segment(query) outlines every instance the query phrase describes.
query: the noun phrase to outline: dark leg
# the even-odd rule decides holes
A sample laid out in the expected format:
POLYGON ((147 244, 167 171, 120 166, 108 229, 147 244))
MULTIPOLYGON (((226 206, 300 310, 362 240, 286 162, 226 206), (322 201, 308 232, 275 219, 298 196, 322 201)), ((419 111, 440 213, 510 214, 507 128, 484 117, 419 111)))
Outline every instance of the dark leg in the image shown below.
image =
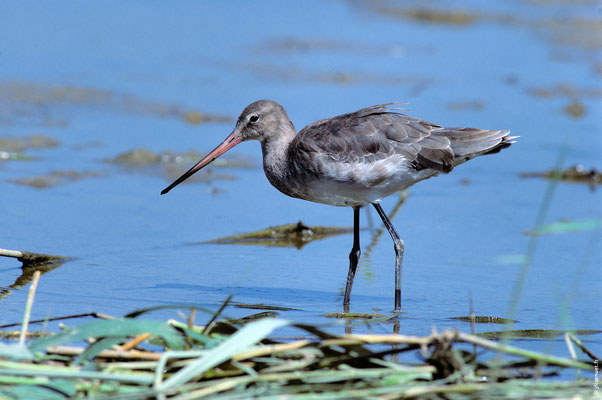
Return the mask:
POLYGON ((376 203, 372 203, 378 213, 391 236, 394 243, 394 247, 396 255, 395 268, 395 301, 394 312, 401 312, 401 272, 404 248, 404 241, 401 239, 385 213, 380 205, 376 203))
POLYGON ((359 221, 360 217, 360 207, 354 207, 354 228, 353 232, 354 236, 353 241, 353 246, 351 251, 349 257, 350 262, 343 303, 345 312, 348 312, 349 310, 350 295, 359 259, 361 254, 360 245, 359 221))

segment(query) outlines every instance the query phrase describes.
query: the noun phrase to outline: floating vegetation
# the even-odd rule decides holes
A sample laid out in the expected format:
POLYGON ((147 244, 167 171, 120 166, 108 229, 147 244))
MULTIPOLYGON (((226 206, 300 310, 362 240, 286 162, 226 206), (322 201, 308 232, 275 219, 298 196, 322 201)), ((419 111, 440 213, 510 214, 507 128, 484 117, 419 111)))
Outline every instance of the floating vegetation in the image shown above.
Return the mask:
MULTIPOLYGON (((230 122, 232 118, 220 115, 206 113, 192 109, 188 109, 178 105, 143 99, 134 95, 119 93, 105 89, 75 86, 57 86, 14 81, 10 82, 0 82, 0 102, 8 103, 12 108, 26 106, 33 108, 30 113, 34 118, 36 114, 47 114, 48 107, 65 105, 96 108, 104 110, 122 112, 135 115, 143 115, 164 118, 176 118, 191 124, 198 124, 204 122, 230 122), (37 109, 43 109, 44 113, 40 113, 37 109)), ((22 116, 26 112, 20 108, 19 113, 9 113, 8 117, 14 118, 14 114, 22 116)))
POLYGON ((311 241, 318 240, 338 235, 352 233, 354 228, 346 227, 324 227, 320 226, 308 227, 300 221, 296 224, 288 224, 271 227, 253 232, 206 241, 201 243, 260 245, 271 247, 294 247, 300 249, 311 241))
POLYGON ((426 87, 431 80, 427 78, 419 76, 396 76, 389 74, 376 74, 372 72, 367 72, 363 73, 356 70, 345 70, 333 71, 332 69, 320 71, 309 71, 305 69, 294 67, 281 67, 273 65, 262 64, 242 65, 230 64, 231 67, 248 70, 263 77, 263 76, 273 79, 277 78, 282 80, 289 81, 316 83, 341 84, 347 85, 356 84, 391 85, 413 85, 418 88, 426 87))
POLYGON ((365 43, 338 41, 320 38, 309 39, 302 37, 287 37, 285 38, 277 38, 271 39, 256 49, 259 51, 282 53, 295 53, 324 52, 331 54, 334 52, 348 52, 369 55, 388 55, 395 58, 399 58, 408 52, 406 48, 396 44, 384 44, 371 42, 365 43))
POLYGON ((22 153, 30 149, 46 149, 58 147, 59 143, 56 139, 46 135, 37 135, 17 136, 8 136, 0 137, 0 160, 34 160, 35 158, 22 153))
POLYGON ((0 256, 14 258, 22 263, 22 268, 21 273, 11 285, 7 286, 3 282, 0 286, 0 299, 5 298, 13 292, 32 282, 34 275, 38 270, 42 274, 49 272, 61 266, 70 259, 69 257, 32 252, 3 249, 0 248, 0 256))
POLYGON ((460 316, 458 317, 450 317, 450 319, 458 320, 464 322, 485 323, 504 324, 515 323, 519 321, 500 317, 482 316, 460 316))
POLYGON ((564 111, 569 115, 576 119, 580 118, 585 114, 586 110, 584 104, 580 101, 576 99, 564 108, 564 111))
POLYGON ((459 10, 443 9, 420 7, 415 8, 411 7, 405 8, 382 8, 378 10, 379 13, 385 15, 393 17, 416 21, 460 26, 464 26, 472 24, 476 22, 478 18, 477 14, 467 11, 459 10))
MULTIPOLYGON (((376 73, 370 70, 360 71, 356 68, 335 69, 331 68, 321 69, 312 69, 290 65, 283 66, 279 65, 254 62, 228 62, 221 62, 225 68, 247 71, 260 77, 272 80, 276 79, 288 82, 311 83, 343 85, 379 85, 388 86, 393 85, 410 86, 414 94, 431 84, 432 79, 422 75, 406 75, 386 73, 376 73)), ((284 51, 287 47, 290 51, 325 50, 332 47, 362 52, 388 52, 391 57, 396 58, 402 57, 406 51, 400 46, 392 46, 388 48, 374 48, 353 44, 346 46, 340 43, 326 42, 316 42, 299 39, 291 39, 283 41, 272 42, 261 49, 284 51), (275 46, 275 49, 270 46, 275 46)))
POLYGON ((598 98, 602 97, 602 90, 595 88, 576 88, 568 84, 559 84, 554 87, 548 88, 532 88, 528 89, 528 93, 539 98, 544 98, 567 97, 572 98, 569 104, 564 107, 563 110, 566 114, 576 119, 581 118, 586 112, 586 105, 577 97, 583 97, 598 98))
MULTIPOLYGON (((117 164, 126 167, 132 167, 145 166, 155 164, 182 164, 184 168, 189 167, 207 154, 195 151, 181 152, 165 151, 159 152, 155 152, 142 148, 138 148, 120 154, 113 158, 105 159, 104 162, 117 164)), ((253 167, 253 164, 243 159, 234 157, 221 157, 210 164, 213 166, 247 168, 253 167)))
POLYGON ((575 165, 565 170, 559 170, 553 169, 549 171, 541 172, 533 172, 521 173, 520 177, 526 178, 537 177, 549 179, 556 179, 567 182, 586 183, 590 185, 594 188, 596 184, 602 184, 602 172, 594 168, 588 170, 581 165, 575 165))
POLYGON ((298 309, 286 307, 276 306, 261 304, 233 304, 234 307, 245 309, 267 310, 276 311, 291 311, 296 310, 298 309))
POLYGON ((8 136, 0 137, 0 149, 8 151, 18 152, 22 152, 29 149, 45 149, 58 147, 59 143, 57 140, 49 136, 36 134, 37 135, 19 136, 8 136))
POLYGON ((43 175, 27 178, 12 179, 7 181, 21 185, 29 186, 38 189, 44 189, 67 183, 78 181, 83 179, 102 176, 102 173, 91 171, 80 172, 73 170, 55 170, 43 175))
POLYGON ((587 51, 598 52, 602 45, 602 27, 599 19, 592 15, 593 18, 578 17, 576 16, 568 17, 566 16, 541 20, 536 24, 538 28, 545 30, 551 42, 558 45, 572 46, 580 48, 587 51))
POLYGON ((570 334, 578 336, 593 335, 601 334, 602 330, 596 330, 586 329, 567 331, 563 330, 543 329, 527 329, 525 330, 521 330, 499 331, 478 333, 477 335, 485 338, 498 340, 503 339, 519 339, 523 338, 546 339, 560 337, 566 334, 570 334))
POLYGON ((435 24, 462 27, 467 27, 479 22, 484 23, 492 22, 502 24, 506 27, 511 26, 526 27, 540 32, 553 44, 557 46, 572 46, 588 51, 597 52, 602 45, 602 27, 597 18, 589 18, 571 15, 566 13, 560 1, 556 17, 533 17, 526 13, 519 15, 512 13, 491 11, 459 9, 452 6, 442 6, 442 2, 397 2, 402 5, 391 6, 389 1, 377 3, 373 1, 356 2, 363 6, 367 10, 374 10, 379 14, 387 17, 430 24, 435 24))
POLYGON ((161 162, 161 155, 148 150, 143 148, 138 148, 136 149, 122 153, 111 159, 105 159, 105 162, 114 163, 124 166, 132 167, 143 166, 151 164, 155 164, 161 162))
MULTIPOLYGON (((547 6, 555 5, 555 12, 543 14, 538 9, 519 13, 498 11, 481 7, 468 9, 466 5, 458 7, 456 2, 426 1, 394 2, 384 0, 378 1, 365 1, 359 0, 350 3, 357 7, 362 7, 359 11, 363 15, 369 12, 374 12, 382 16, 399 20, 425 24, 464 28, 469 28, 479 24, 501 24, 503 29, 516 28, 529 30, 540 38, 544 37, 562 57, 579 58, 580 62, 593 60, 594 71, 598 68, 596 63, 598 59, 597 54, 602 46, 602 26, 599 19, 592 12, 590 17, 574 15, 567 7, 575 7, 574 2, 561 1, 545 2, 547 6), (590 52, 592 57, 583 57, 583 51, 590 52)), ((601 91, 597 88, 585 90, 599 97, 601 91)))
POLYGON ((38 253, 26 251, 21 251, 5 249, 0 249, 0 256, 16 258, 18 261, 22 262, 24 268, 27 267, 32 267, 63 262, 69 259, 69 257, 46 254, 42 253, 38 253))
POLYGON ((562 97, 579 98, 581 97, 598 98, 602 97, 602 89, 596 87, 590 88, 577 88, 568 83, 559 83, 555 85, 547 88, 542 87, 538 88, 531 88, 527 90, 528 93, 534 96, 542 98, 551 98, 562 97))
POLYGON ((238 325, 246 323, 253 320, 257 320, 270 317, 276 317, 279 313, 275 311, 265 311, 259 313, 253 314, 237 319, 228 319, 227 321, 228 323, 238 325))
POLYGON ((1 151, 0 149, 0 161, 3 160, 31 160, 35 159, 34 157, 30 157, 25 155, 21 153, 15 152, 1 151))

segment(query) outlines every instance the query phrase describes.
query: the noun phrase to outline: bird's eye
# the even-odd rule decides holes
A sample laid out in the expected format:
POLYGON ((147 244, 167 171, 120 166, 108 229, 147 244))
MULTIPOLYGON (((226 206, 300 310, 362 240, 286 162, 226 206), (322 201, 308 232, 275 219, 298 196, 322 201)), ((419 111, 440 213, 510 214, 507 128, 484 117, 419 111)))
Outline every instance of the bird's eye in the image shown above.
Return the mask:
POLYGON ((249 119, 250 122, 253 123, 258 121, 259 117, 258 115, 251 115, 249 119))

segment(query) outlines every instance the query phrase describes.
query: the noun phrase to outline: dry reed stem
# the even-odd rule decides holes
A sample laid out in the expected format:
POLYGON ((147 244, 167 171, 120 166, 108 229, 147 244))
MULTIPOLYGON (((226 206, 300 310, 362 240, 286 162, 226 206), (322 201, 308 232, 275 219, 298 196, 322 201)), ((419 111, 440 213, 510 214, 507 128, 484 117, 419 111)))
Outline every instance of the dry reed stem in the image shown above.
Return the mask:
MULTIPOLYGON (((153 361, 158 361, 161 357, 162 353, 158 353, 146 351, 132 350, 122 351, 124 350, 104 350, 96 355, 95 358, 118 359, 137 359, 153 361)), ((51 346, 46 349, 48 354, 52 354, 68 356, 77 356, 83 353, 85 349, 81 347, 69 346, 51 346)))
POLYGON ((146 340, 152 336, 150 333, 145 333, 137 336, 135 338, 121 346, 120 345, 120 349, 123 351, 128 351, 132 349, 140 343, 146 340))
POLYGON ((274 354, 280 352, 294 350, 304 347, 310 344, 312 342, 304 340, 287 343, 265 346, 255 349, 242 352, 236 355, 232 359, 235 361, 239 361, 251 358, 256 357, 264 356, 274 354))
POLYGON ((15 258, 20 258, 24 257, 24 253, 20 251, 14 250, 4 249, 0 248, 0 256, 10 257, 15 258))

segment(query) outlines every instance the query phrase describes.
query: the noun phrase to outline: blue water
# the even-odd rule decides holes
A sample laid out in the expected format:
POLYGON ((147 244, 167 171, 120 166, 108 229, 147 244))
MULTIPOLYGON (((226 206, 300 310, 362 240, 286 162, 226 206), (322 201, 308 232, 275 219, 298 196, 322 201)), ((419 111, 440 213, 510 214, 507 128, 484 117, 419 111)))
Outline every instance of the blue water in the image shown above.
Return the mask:
MULTIPOLYGON (((600 105, 600 52, 578 42, 559 41, 559 32, 572 16, 590 19, 596 6, 518 1, 448 2, 476 15, 475 23, 460 25, 407 20, 378 12, 377 8, 402 7, 408 3, 323 1, 289 2, 70 2, 4 1, 0 7, 0 85, 20 84, 39 94, 52 88, 96 89, 113 94, 113 101, 39 101, 15 97, 0 89, 0 137, 45 134, 61 142, 57 148, 26 150, 34 161, 0 161, 2 228, 0 247, 65 255, 76 258, 41 277, 32 318, 96 311, 116 315, 158 304, 194 303, 214 309, 232 292, 234 302, 268 304, 298 309, 280 313, 281 317, 313 323, 330 323, 321 314, 340 311, 352 236, 344 235, 310 243, 302 249, 190 244, 301 220, 307 225, 352 226, 352 211, 284 197, 268 183, 262 172, 259 143, 244 143, 231 152, 252 162, 253 168, 214 168, 213 172, 233 175, 236 179, 181 185, 165 197, 158 194, 171 180, 162 174, 122 168, 103 160, 140 147, 153 151, 209 151, 231 131, 234 122, 192 125, 179 118, 129 110, 115 99, 124 96, 235 118, 247 103, 269 97, 284 105, 298 130, 312 121, 380 103, 405 100, 410 114, 444 125, 511 130, 520 137, 517 144, 497 155, 478 158, 447 175, 425 181, 411 188, 410 196, 393 221, 405 242, 402 333, 428 335, 432 327, 469 329, 469 325, 448 318, 468 314, 471 296, 476 315, 506 316, 521 265, 499 261, 523 255, 532 239, 523 232, 532 230, 550 182, 519 177, 519 173, 549 170, 567 149, 563 166, 575 164, 600 168, 602 113, 600 105), (68 169, 99 172, 103 175, 44 189, 18 185, 9 181, 68 169), (531 95, 531 89, 555 89, 562 84, 575 91, 546 98, 531 95), (575 119, 562 110, 576 99, 585 107, 585 115, 575 119), (482 107, 453 108, 453 103, 478 102, 482 107)), ((601 262, 600 229, 539 237, 520 299, 515 329, 600 329, 601 262)), ((389 312, 393 306, 393 248, 386 231, 361 264, 352 294, 351 312, 389 312)), ((559 183, 543 222, 600 219, 601 191, 579 184, 559 183)), ((28 291, 25 286, 0 299, 0 324, 20 321, 28 291)), ((0 286, 9 287, 22 272, 17 261, 1 258, 0 286)), ((362 246, 368 245, 380 226, 372 209, 373 228, 362 231, 362 246)), ((583 338, 594 351, 602 350, 600 335, 583 338)), ((249 310, 228 307, 225 314, 236 317, 249 314, 249 310)), ((561 355, 569 355, 561 343, 547 349, 561 355)), ((160 311, 156 318, 178 317, 174 311, 160 311)), ((385 211, 395 206, 395 196, 383 201, 385 211)), ((391 324, 369 328, 390 333, 391 324)), ((480 325, 479 330, 499 330, 500 326, 480 325)), ((369 224, 363 211, 362 225, 369 224)))

